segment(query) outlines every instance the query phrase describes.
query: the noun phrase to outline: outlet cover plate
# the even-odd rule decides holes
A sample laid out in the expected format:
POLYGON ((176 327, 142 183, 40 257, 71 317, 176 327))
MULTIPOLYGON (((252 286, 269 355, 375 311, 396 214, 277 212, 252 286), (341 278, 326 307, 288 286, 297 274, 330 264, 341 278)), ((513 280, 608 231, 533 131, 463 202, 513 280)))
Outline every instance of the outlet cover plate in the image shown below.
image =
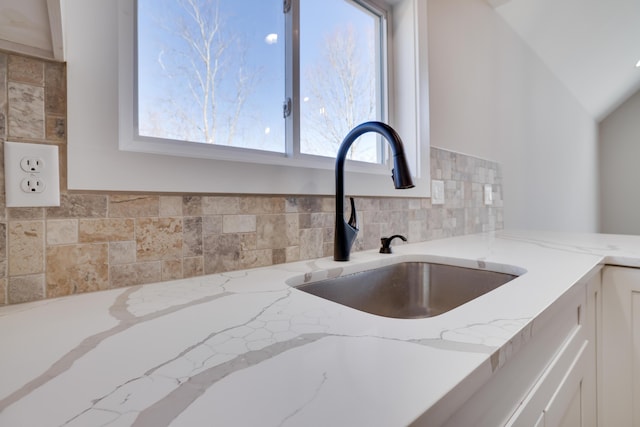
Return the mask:
POLYGON ((434 205, 440 205, 444 204, 444 181, 440 180, 432 180, 431 183, 432 183, 431 204, 434 205))
POLYGON ((31 207, 60 206, 59 164, 58 157, 58 146, 52 145, 8 142, 4 142, 5 191, 7 207, 31 207), (26 179, 34 179, 44 184, 44 190, 35 192, 24 192, 22 183, 26 179), (21 164, 25 158, 36 159, 42 162, 37 172, 29 172, 24 170, 21 164))
POLYGON ((487 205, 492 205, 493 203, 493 194, 492 185, 490 184, 485 184, 484 187, 484 204, 487 205))

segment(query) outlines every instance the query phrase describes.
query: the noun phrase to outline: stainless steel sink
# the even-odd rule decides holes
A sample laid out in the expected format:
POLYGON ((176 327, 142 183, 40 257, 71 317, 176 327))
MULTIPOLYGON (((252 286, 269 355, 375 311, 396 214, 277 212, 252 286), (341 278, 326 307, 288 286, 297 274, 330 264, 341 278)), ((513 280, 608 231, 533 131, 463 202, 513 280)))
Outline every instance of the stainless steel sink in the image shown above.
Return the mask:
POLYGON ((296 286, 297 289, 352 308, 377 315, 394 318, 422 318, 435 316, 448 311, 476 298, 518 277, 511 274, 425 262, 404 262, 356 273, 296 286))

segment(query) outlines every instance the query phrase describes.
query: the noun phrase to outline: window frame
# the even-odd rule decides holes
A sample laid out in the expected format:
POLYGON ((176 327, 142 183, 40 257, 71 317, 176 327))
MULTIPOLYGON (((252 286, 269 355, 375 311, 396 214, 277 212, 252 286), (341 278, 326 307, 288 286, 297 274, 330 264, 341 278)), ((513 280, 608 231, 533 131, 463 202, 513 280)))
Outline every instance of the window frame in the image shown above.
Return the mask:
MULTIPOLYGON (((203 193, 296 194, 332 194, 334 189, 333 170, 335 160, 303 154, 293 159, 282 154, 224 146, 212 161, 203 149, 212 147, 194 142, 187 155, 168 156, 175 148, 163 141, 154 141, 155 149, 150 153, 136 152, 132 95, 135 89, 132 64, 135 45, 132 41, 135 16, 133 0, 99 0, 94 13, 103 18, 98 28, 90 27, 96 36, 86 40, 86 22, 93 22, 85 16, 93 9, 77 7, 86 0, 67 0, 65 30, 67 37, 69 124, 68 151, 69 155, 68 180, 69 190, 149 191, 203 193), (87 97, 105 101, 88 105, 87 97), (167 170, 177 171, 178 175, 166 174, 167 170), (114 97, 113 86, 118 88, 114 97)), ((420 146, 406 149, 416 160, 414 175, 420 184, 417 189, 396 193, 388 180, 389 170, 382 166, 369 163, 351 161, 347 166, 347 192, 356 195, 387 196, 429 196, 428 171, 424 167, 428 154, 428 135, 423 129, 427 115, 413 111, 424 120, 416 121, 409 137, 404 137, 405 144, 420 135, 420 146)), ((408 35, 416 45, 426 46, 426 29, 417 29, 426 25, 426 16, 418 15, 421 8, 419 0, 403 0, 415 27, 408 35)), ((393 119, 398 93, 390 98, 390 113, 388 122, 399 130, 393 119)), ((414 72, 426 73, 426 62, 415 57, 414 72)), ((414 105, 425 104, 422 91, 414 91, 414 105)), ((390 64, 395 61, 399 49, 389 49, 390 64)), ((413 83, 428 81, 414 74, 413 83)), ((295 120, 290 120, 286 126, 295 126, 295 120)), ((395 70, 389 69, 391 80, 395 70)))
MULTIPOLYGON (((291 113, 284 118, 286 139, 284 143, 284 153, 250 148, 227 146, 144 136, 139 134, 138 113, 138 97, 137 78, 134 77, 133 96, 133 111, 128 108, 129 104, 126 99, 121 99, 121 121, 125 135, 121 135, 119 149, 126 151, 212 159, 286 166, 293 165, 311 168, 330 169, 334 167, 335 158, 324 156, 302 153, 300 136, 301 131, 300 58, 300 0, 289 0, 289 12, 283 12, 285 19, 285 56, 286 62, 283 66, 285 70, 285 91, 282 95, 283 103, 291 101, 291 113), (133 127, 133 134, 128 132, 133 127)), ((377 63, 376 72, 379 76, 379 85, 378 90, 381 96, 377 101, 382 121, 387 122, 389 109, 388 66, 389 58, 387 44, 388 25, 387 20, 388 10, 382 9, 366 0, 345 0, 377 16, 382 21, 379 29, 380 45, 376 51, 380 57, 377 63)), ((391 172, 390 151, 387 145, 378 136, 382 161, 378 163, 366 162, 348 159, 347 163, 352 170, 375 174, 387 174, 391 172)), ((134 41, 137 36, 137 0, 133 0, 134 4, 134 41)), ((137 40, 134 45, 134 76, 138 76, 137 63, 138 54, 135 49, 138 45, 137 40)))

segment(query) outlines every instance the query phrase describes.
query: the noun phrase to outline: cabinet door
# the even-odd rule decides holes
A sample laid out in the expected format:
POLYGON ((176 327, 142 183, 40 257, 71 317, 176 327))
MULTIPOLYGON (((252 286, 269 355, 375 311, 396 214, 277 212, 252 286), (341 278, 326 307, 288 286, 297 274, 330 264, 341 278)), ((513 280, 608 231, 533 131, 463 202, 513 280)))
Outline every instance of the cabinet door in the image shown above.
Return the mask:
POLYGON ((640 402, 634 406, 634 399, 640 399, 640 269, 616 267, 605 267, 603 275, 603 291, 602 336, 600 353, 601 363, 599 363, 601 388, 598 393, 603 426, 629 427, 640 426, 640 402))
MULTIPOLYGON (((601 288, 601 277, 599 271, 585 284, 586 302, 577 307, 576 326, 567 341, 559 349, 554 359, 537 382, 518 410, 506 425, 510 427, 520 426, 525 427, 593 427, 597 425, 596 397, 596 319, 599 312, 599 303, 601 288)), ((568 306, 567 311, 571 311, 572 306, 568 306)))

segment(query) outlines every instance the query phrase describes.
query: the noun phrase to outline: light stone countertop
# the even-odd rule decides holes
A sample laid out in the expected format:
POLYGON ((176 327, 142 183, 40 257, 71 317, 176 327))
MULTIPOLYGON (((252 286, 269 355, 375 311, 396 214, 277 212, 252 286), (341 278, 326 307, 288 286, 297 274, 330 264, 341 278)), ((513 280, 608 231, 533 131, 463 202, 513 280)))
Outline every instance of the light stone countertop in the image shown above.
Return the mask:
POLYGON ((587 234, 503 231, 402 245, 396 242, 392 256, 373 251, 354 253, 348 263, 339 263, 327 258, 73 296, 0 308, 0 426, 293 426, 405 426, 426 412, 435 426, 485 382, 533 335, 536 323, 561 295, 604 263, 640 267, 640 237, 587 234), (361 312, 306 294, 287 285, 408 260, 424 260, 524 274, 498 289, 449 312, 432 318, 412 320, 386 318, 361 312))

